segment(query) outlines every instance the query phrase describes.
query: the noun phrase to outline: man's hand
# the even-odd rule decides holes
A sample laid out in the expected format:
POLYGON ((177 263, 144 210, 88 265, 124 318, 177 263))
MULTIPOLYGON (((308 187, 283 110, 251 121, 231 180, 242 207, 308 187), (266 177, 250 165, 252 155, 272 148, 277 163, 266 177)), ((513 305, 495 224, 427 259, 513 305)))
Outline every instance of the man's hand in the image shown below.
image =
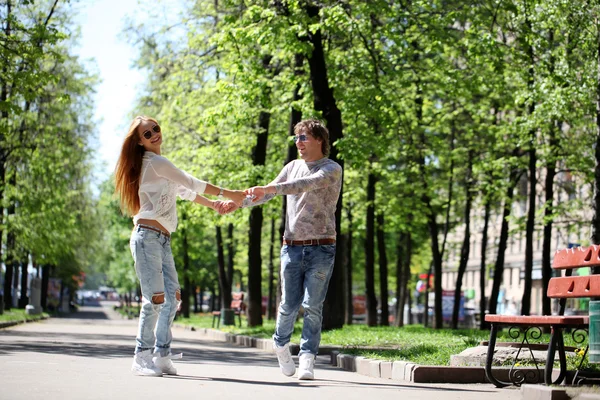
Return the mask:
POLYGON ((246 196, 252 199, 252 202, 256 202, 262 199, 267 193, 267 187, 265 186, 256 186, 245 190, 244 192, 246 196))
POLYGON ((238 209, 239 207, 240 206, 233 201, 231 200, 228 201, 217 201, 216 200, 214 209, 221 215, 229 214, 230 213, 238 209))
POLYGON ((229 190, 225 192, 225 196, 227 197, 237 204, 238 206, 241 205, 246 196, 245 192, 240 190, 229 190))

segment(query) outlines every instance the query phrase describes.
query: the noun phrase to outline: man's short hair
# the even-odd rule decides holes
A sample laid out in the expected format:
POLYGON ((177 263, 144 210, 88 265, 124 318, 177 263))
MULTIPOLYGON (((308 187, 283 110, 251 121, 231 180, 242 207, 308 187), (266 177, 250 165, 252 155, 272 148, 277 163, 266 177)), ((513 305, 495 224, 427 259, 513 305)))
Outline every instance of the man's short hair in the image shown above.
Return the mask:
POLYGON ((296 124, 294 128, 294 132, 296 135, 304 133, 304 134, 308 133, 309 134, 316 139, 322 140, 321 149, 324 156, 328 156, 330 149, 329 138, 329 134, 328 130, 322 122, 318 120, 314 119, 307 119, 300 122, 296 124))

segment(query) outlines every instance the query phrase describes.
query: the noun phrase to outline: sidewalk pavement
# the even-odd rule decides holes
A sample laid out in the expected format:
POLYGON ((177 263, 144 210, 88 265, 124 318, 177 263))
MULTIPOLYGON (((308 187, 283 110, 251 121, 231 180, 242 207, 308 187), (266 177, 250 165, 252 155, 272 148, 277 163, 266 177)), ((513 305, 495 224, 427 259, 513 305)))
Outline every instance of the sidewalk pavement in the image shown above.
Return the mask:
POLYGON ((35 399, 60 400, 79 399, 144 399, 193 398, 209 399, 312 400, 342 398, 346 400, 374 398, 381 400, 404 400, 442 398, 446 400, 505 399, 510 400, 522 398, 517 388, 496 389, 490 384, 419 384, 368 377, 329 366, 329 357, 318 357, 314 381, 299 381, 296 377, 288 378, 281 374, 274 354, 210 340, 190 330, 174 328, 173 353, 184 352, 183 360, 174 362, 180 375, 159 378, 133 376, 130 371, 137 325, 137 320, 124 320, 113 311, 110 304, 103 305, 82 307, 79 312, 67 318, 54 318, 39 322, 24 324, 0 330, 0 400, 35 399))

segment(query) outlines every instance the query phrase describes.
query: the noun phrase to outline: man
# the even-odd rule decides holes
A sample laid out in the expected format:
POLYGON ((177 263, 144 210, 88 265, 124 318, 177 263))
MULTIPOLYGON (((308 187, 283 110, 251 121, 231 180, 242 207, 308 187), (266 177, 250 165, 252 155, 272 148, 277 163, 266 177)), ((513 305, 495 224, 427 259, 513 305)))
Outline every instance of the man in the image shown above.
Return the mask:
MULTIPOLYGON (((300 344, 298 378, 302 380, 314 380, 314 364, 321 338, 322 310, 334 264, 336 247, 335 212, 342 181, 342 169, 339 164, 327 158, 329 151, 329 133, 325 126, 317 120, 303 120, 294 127, 295 140, 301 159, 290 162, 269 185, 253 187, 245 191, 248 197, 242 207, 264 203, 278 195, 287 195, 286 224, 281 253, 281 268, 282 298, 279 307, 275 332, 273 336, 274 346, 282 373, 287 376, 293 376, 296 368, 289 349, 289 343, 300 306, 304 308, 304 321, 300 344)), ((231 211, 237 207, 231 203, 231 211)))

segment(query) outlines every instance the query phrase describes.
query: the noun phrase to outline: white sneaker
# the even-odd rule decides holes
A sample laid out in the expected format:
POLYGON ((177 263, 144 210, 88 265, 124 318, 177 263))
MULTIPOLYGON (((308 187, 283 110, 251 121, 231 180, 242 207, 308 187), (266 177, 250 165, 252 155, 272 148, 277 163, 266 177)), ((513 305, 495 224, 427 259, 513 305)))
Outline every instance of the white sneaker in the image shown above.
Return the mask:
POLYGON ((314 369, 315 355, 310 353, 302 353, 299 358, 299 368, 298 379, 303 380, 314 380, 314 369))
POLYGON ((282 373, 287 376, 292 376, 295 372, 295 364, 292 358, 291 353, 289 349, 289 343, 287 343, 282 347, 278 347, 274 341, 273 347, 277 356, 280 368, 282 373))
POLYGON ((138 353, 134 355, 133 363, 131 368, 133 373, 137 375, 146 376, 162 376, 162 372, 160 368, 156 367, 153 362, 152 350, 147 350, 138 353))
POLYGON ((171 360, 174 359, 181 359, 183 354, 181 353, 174 355, 170 354, 164 357, 157 353, 155 353, 153 360, 155 366, 161 370, 163 374, 172 375, 177 375, 177 371, 173 364, 171 360))

